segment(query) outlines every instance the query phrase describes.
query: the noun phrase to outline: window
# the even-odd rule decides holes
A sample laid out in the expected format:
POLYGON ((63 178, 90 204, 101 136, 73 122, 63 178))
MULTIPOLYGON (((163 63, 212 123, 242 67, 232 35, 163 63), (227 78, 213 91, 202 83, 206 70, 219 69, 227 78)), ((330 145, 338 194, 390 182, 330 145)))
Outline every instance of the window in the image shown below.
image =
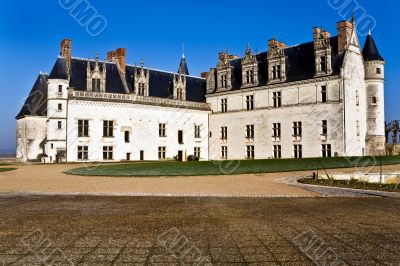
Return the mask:
POLYGON ((372 105, 376 105, 378 102, 378 98, 374 96, 372 97, 371 98, 371 103, 372 105))
POLYGON ((382 72, 381 68, 376 68, 376 74, 382 74, 382 72))
POLYGON ((167 158, 166 157, 166 147, 159 147, 158 150, 158 156, 159 160, 167 158))
POLYGON ((195 125, 195 130, 194 128, 195 132, 195 138, 201 138, 201 127, 199 125, 195 125))
POLYGON ((60 121, 58 121, 58 129, 62 129, 62 122, 60 121))
POLYGON ((327 125, 327 120, 322 120, 322 135, 327 135, 328 130, 327 125))
POLYGON ((223 159, 227 159, 228 157, 228 150, 227 146, 222 146, 221 149, 221 158, 223 159))
POLYGON ((180 88, 178 89, 177 90, 177 99, 179 100, 183 100, 183 90, 184 89, 180 88))
POLYGON ((183 132, 184 131, 180 130, 178 132, 178 142, 179 144, 183 144, 183 132))
POLYGON ((294 157, 297 158, 302 158, 302 145, 294 145, 294 157))
POLYGON ((199 147, 194 147, 194 155, 196 158, 200 158, 201 156, 201 148, 199 147))
POLYGON ((88 146, 78 146, 78 152, 77 157, 78 155, 78 160, 88 160, 88 146))
POLYGON ((159 137, 166 137, 166 124, 164 123, 160 123, 159 126, 159 137))
POLYGON ((114 122, 112 121, 103 121, 103 137, 112 137, 114 136, 113 133, 114 122))
POLYGON ((250 159, 254 159, 254 146, 252 145, 248 145, 250 146, 246 146, 246 155, 247 157, 245 158, 250 159))
POLYGON ((129 143, 130 141, 130 132, 129 131, 125 131, 124 134, 125 143, 129 143))
POLYGON ((331 144, 323 144, 322 147, 322 157, 331 157, 331 144))
POLYGON ((226 88, 227 86, 227 76, 226 75, 222 75, 221 78, 221 88, 226 88))
POLYGON ((356 90, 356 106, 359 106, 359 92, 360 91, 356 90))
POLYGON ((126 156, 126 160, 129 161, 131 160, 131 153, 127 153, 126 156))
POLYGON ((221 140, 227 140, 227 127, 221 127, 221 140))
POLYGON ((274 138, 278 138, 281 137, 281 124, 279 123, 273 123, 273 136, 274 138))
POLYGON ((279 65, 275 65, 277 66, 273 66, 272 69, 272 73, 273 79, 281 79, 281 66, 279 65))
POLYGON ((322 103, 326 103, 327 101, 327 86, 322 86, 321 89, 321 101, 322 103))
POLYGON ((226 113, 227 111, 227 99, 221 99, 221 112, 226 113))
POLYGON ((274 145, 273 148, 273 155, 275 159, 280 159, 281 157, 281 145, 274 145))
POLYGON ((254 95, 250 95, 246 96, 246 104, 247 110, 254 110, 254 95))
POLYGON ((55 148, 54 147, 54 144, 51 144, 51 149, 55 148))
POLYGON ((357 119, 356 124, 357 136, 360 136, 360 124, 358 120, 357 119))
POLYGON ((246 128, 246 138, 250 139, 254 139, 254 125, 247 125, 246 128))
POLYGON ((113 160, 113 147, 111 146, 104 146, 103 149, 103 160, 113 160))
POLYGON ((297 137, 301 137, 302 133, 302 122, 293 122, 293 136, 297 137))
POLYGON ((92 91, 96 92, 100 92, 101 80, 99 79, 92 79, 92 91))
POLYGON ((62 85, 59 85, 58 88, 58 92, 61 93, 62 93, 62 89, 63 89, 62 85))
POLYGON ((89 137, 89 121, 87 120, 78 120, 78 137, 89 137))
POLYGON ((62 104, 58 104, 58 111, 62 111, 62 104))
POLYGON ((246 73, 246 84, 253 84, 254 82, 254 71, 252 70, 247 70, 246 73))
POLYGON ((281 107, 281 92, 273 92, 273 105, 275 108, 280 107, 281 107))
POLYGON ((320 65, 321 72, 327 72, 327 60, 326 56, 321 56, 320 65))
POLYGON ((145 96, 145 84, 143 83, 139 83, 138 86, 138 95, 143 96, 145 96))

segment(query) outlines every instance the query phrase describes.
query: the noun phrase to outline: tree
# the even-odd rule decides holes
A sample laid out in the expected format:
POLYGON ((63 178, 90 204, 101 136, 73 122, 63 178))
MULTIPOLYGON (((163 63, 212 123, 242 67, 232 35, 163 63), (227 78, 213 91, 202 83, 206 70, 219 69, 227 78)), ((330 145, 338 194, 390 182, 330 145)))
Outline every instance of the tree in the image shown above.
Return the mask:
POLYGON ((389 143, 389 137, 391 130, 391 125, 392 127, 391 123, 387 123, 385 120, 385 137, 386 143, 389 143))
POLYGON ((391 124, 391 130, 393 133, 393 143, 396 144, 398 143, 398 135, 400 131, 400 121, 398 120, 394 120, 391 124))

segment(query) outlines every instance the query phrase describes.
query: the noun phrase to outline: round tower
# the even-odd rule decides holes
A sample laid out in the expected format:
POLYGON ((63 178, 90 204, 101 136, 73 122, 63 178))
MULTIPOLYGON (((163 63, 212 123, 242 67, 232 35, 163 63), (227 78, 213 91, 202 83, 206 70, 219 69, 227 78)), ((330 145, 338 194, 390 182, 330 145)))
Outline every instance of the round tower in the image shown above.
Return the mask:
POLYGON ((367 120, 366 149, 366 155, 383 155, 385 152, 385 125, 384 102, 384 68, 385 62, 379 52, 371 33, 369 33, 366 40, 363 50, 365 73, 366 99, 367 100, 366 107, 367 120))

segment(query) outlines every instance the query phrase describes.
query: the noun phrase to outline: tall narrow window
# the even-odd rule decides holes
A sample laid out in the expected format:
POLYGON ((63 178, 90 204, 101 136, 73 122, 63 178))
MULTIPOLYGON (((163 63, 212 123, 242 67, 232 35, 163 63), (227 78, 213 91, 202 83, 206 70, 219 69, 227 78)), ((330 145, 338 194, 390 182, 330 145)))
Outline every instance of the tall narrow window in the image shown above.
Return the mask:
POLYGON ((252 70, 247 70, 246 73, 246 84, 253 84, 254 82, 254 71, 252 70))
POLYGON ((273 106, 276 108, 281 107, 282 100, 281 97, 281 92, 273 92, 273 106))
POLYGON ((179 144, 183 144, 184 143, 183 140, 183 132, 184 131, 180 130, 178 132, 178 142, 179 144))
POLYGON ((221 127, 221 140, 227 140, 227 127, 221 127))
POLYGON ((273 123, 273 137, 276 138, 280 138, 281 136, 281 124, 279 123, 273 123))
POLYGON ((101 80, 99 79, 92 79, 92 91, 96 92, 100 92, 101 82, 101 80))
POLYGON ((273 79, 281 79, 281 67, 280 65, 276 65, 272 67, 272 71, 273 79))
POLYGON ((326 56, 321 56, 320 60, 321 62, 320 69, 321 67, 321 72, 327 72, 327 60, 326 56))
POLYGON ((103 149, 103 160, 113 160, 113 147, 111 146, 104 146, 103 149))
POLYGON ((247 95, 246 98, 246 106, 247 110, 254 110, 254 95, 247 95))
POLYGON ((326 136, 328 132, 327 120, 322 120, 322 135, 325 135, 326 136))
POLYGON ((222 113, 226 113, 227 111, 227 99, 221 99, 221 111, 222 113))
POLYGON ((226 146, 222 146, 221 149, 221 158, 223 159, 227 159, 228 157, 228 147, 226 146))
POLYGON ((372 96, 374 97, 371 97, 371 104, 373 105, 377 105, 378 101, 378 98, 376 96, 372 96))
POLYGON ((166 137, 166 124, 164 123, 160 123, 159 126, 159 137, 166 137))
POLYGON ((77 156, 78 160, 88 160, 88 146, 78 146, 78 152, 77 156))
POLYGON ((356 126, 357 136, 360 136, 360 124, 358 120, 356 122, 356 126))
POLYGON ((281 157, 281 145, 274 145, 273 148, 273 155, 275 159, 280 159, 281 157))
POLYGON ((58 125, 57 123, 58 129, 62 129, 62 122, 60 121, 58 121, 58 125))
POLYGON ((165 159, 166 157, 166 147, 159 147, 158 150, 158 156, 159 160, 165 159))
POLYGON ((249 159, 254 159, 254 147, 253 145, 249 145, 247 146, 246 147, 246 158, 249 159))
POLYGON ((322 147, 322 157, 332 157, 331 144, 323 144, 322 147))
POLYGON ((139 83, 138 86, 138 95, 141 96, 145 96, 145 84, 143 83, 139 83))
POLYGON ((359 92, 360 91, 356 90, 356 106, 359 106, 359 92))
POLYGON ((294 157, 297 158, 302 158, 302 145, 294 145, 294 157))
POLYGON ((58 104, 58 111, 62 111, 62 104, 58 104))
POLYGON ((197 158, 201 158, 201 148, 199 147, 194 147, 194 156, 197 158))
POLYGON ((321 101, 322 103, 326 103, 327 101, 327 86, 322 86, 321 89, 321 101))
POLYGON ((195 130, 194 128, 195 134, 195 138, 201 138, 201 129, 199 125, 195 125, 195 130))
POLYGON ((59 85, 58 89, 58 93, 62 93, 63 88, 62 85, 59 85))
POLYGON ((249 139, 254 139, 254 125, 247 125, 246 128, 246 138, 249 139))
POLYGON ((113 132, 114 122, 112 121, 103 121, 103 137, 112 137, 114 136, 113 132))
POLYGON ((89 120, 78 120, 78 137, 89 137, 89 120))
POLYGON ((129 143, 130 141, 130 132, 129 131, 125 131, 124 134, 125 143, 129 143))
POLYGON ((293 136, 296 137, 301 137, 302 135, 302 122, 293 122, 293 136))

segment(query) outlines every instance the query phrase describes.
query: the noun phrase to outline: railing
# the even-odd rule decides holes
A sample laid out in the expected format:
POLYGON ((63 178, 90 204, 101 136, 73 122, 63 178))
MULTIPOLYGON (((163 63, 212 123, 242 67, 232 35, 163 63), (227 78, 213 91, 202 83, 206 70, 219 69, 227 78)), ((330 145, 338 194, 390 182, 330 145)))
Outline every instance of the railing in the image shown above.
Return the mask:
POLYGON ((185 101, 170 99, 153 97, 145 96, 141 96, 133 94, 123 94, 109 93, 95 92, 81 91, 69 90, 69 98, 82 99, 97 100, 130 102, 134 103, 165 106, 180 108, 191 108, 205 110, 211 110, 210 105, 206 103, 193 102, 189 101, 185 101))

